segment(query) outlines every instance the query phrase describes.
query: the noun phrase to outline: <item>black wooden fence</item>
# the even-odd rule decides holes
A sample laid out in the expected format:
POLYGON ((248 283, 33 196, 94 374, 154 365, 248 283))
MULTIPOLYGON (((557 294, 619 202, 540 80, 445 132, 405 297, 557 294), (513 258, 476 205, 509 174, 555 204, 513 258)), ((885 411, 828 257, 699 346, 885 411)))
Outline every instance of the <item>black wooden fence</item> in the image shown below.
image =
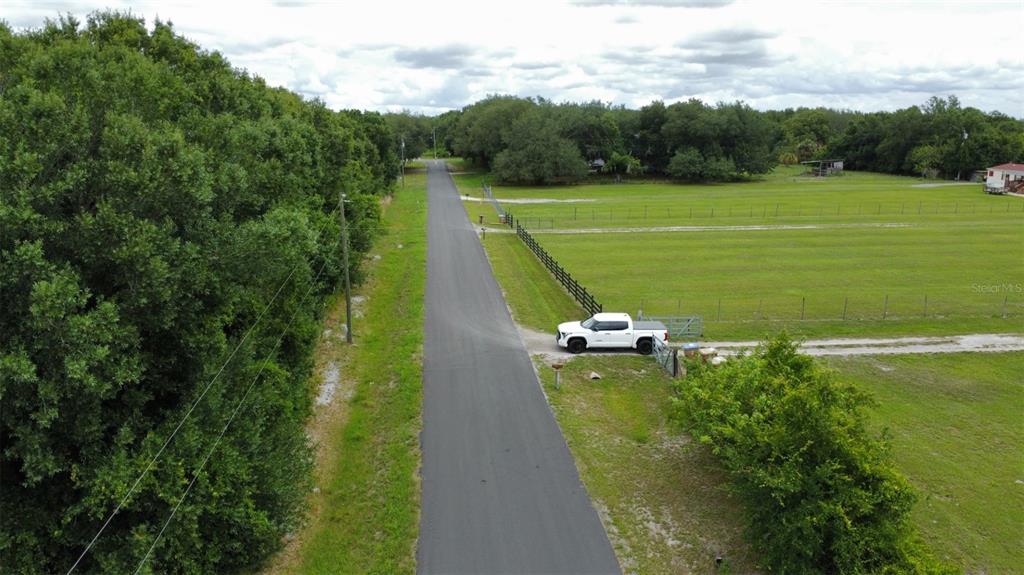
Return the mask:
POLYGON ((586 311, 592 315, 603 311, 603 306, 576 280, 552 257, 541 247, 527 230, 521 226, 512 214, 506 212, 505 219, 510 228, 514 228, 518 236, 533 252, 545 266, 586 311))

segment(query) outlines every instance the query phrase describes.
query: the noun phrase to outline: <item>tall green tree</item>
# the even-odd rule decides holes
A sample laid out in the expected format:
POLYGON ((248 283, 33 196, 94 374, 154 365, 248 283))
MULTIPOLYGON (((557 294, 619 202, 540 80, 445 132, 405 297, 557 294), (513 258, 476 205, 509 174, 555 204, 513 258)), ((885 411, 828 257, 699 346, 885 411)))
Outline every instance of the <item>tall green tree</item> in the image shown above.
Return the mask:
POLYGON ((574 143, 560 135, 556 123, 549 115, 538 109, 525 114, 516 121, 506 135, 507 148, 498 154, 494 163, 494 172, 499 179, 506 182, 522 184, 546 184, 575 182, 587 174, 587 166, 574 143))
POLYGON ((0 331, 0 566, 12 573, 66 572, 123 498, 125 503, 79 566, 79 572, 132 572, 154 542, 148 570, 164 573, 228 572, 257 566, 299 522, 309 485, 310 451, 303 427, 312 403, 307 383, 323 298, 337 287, 342 272, 338 246, 340 231, 333 213, 340 191, 352 198, 353 275, 373 236, 380 198, 392 188, 397 165, 392 135, 381 115, 329 110, 232 68, 219 53, 203 51, 158 20, 150 32, 141 18, 99 11, 82 23, 69 16, 21 34, 0 23, 0 331), (199 467, 218 439, 228 416, 252 385, 250 396, 204 468, 199 467), (194 477, 193 489, 160 539, 157 534, 194 477))

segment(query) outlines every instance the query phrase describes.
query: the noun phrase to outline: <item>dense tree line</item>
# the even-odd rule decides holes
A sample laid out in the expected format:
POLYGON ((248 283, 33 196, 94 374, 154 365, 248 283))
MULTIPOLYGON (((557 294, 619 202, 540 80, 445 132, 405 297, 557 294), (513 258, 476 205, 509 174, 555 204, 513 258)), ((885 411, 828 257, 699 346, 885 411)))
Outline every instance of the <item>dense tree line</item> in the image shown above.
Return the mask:
POLYGON ((267 556, 297 523, 309 484, 310 453, 303 427, 310 410, 311 352, 325 295, 336 289, 340 275, 338 193, 348 193, 354 271, 370 243, 379 212, 379 196, 391 188, 397 167, 392 135, 382 116, 373 113, 335 112, 232 68, 221 55, 201 50, 159 21, 150 32, 139 18, 99 12, 82 24, 70 16, 21 34, 0 22, 0 511, 0 566, 10 573, 66 572, 199 397, 203 397, 77 569, 81 572, 132 573, 195 475, 195 485, 156 546, 146 569, 162 573, 216 573, 251 567, 267 556), (253 390, 201 474, 196 472, 250 384, 253 390))
POLYGON ((432 130, 436 130, 438 147, 448 154, 467 157, 509 183, 553 183, 579 180, 587 174, 587 164, 600 167, 602 173, 660 175, 683 181, 727 181, 769 172, 776 164, 790 164, 813 159, 844 158, 849 169, 946 178, 966 177, 970 172, 1003 162, 1024 161, 1024 122, 1003 114, 962 107, 956 97, 930 99, 925 105, 891 112, 866 113, 822 108, 806 108, 759 112, 740 102, 709 105, 695 99, 667 105, 658 100, 637 110, 595 102, 555 104, 544 99, 493 96, 435 118, 404 113, 387 116, 395 132, 408 134, 405 142, 416 141, 415 150, 424 150, 432 144, 432 130))
POLYGON ((883 112, 853 115, 846 128, 828 142, 828 153, 837 157, 844 157, 852 169, 909 175, 935 175, 947 178, 966 178, 973 172, 999 163, 1024 161, 1024 122, 997 112, 986 113, 974 108, 963 108, 954 96, 946 99, 932 98, 922 107, 912 107, 894 112, 883 112))

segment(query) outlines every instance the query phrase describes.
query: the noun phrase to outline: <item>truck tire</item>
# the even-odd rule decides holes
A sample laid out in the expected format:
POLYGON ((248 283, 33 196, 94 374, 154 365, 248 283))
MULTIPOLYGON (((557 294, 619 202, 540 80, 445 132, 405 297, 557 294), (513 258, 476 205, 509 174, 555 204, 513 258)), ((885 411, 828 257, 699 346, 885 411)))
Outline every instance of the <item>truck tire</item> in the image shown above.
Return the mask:
POLYGON ((574 354, 578 354, 582 352, 586 349, 586 341, 581 338, 575 338, 568 341, 567 347, 569 352, 574 354))
POLYGON ((636 347, 637 351, 642 355, 650 355, 653 351, 653 344, 652 340, 648 338, 645 338, 638 341, 636 347))

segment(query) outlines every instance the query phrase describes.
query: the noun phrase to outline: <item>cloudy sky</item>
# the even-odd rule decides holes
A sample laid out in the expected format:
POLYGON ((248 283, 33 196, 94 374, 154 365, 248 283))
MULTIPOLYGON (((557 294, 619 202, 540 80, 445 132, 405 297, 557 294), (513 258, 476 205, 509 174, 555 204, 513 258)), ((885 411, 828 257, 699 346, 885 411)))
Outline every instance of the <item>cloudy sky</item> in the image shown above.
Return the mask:
POLYGON ((1024 0, 993 2, 937 2, 741 0, 530 0, 469 2, 365 0, 358 1, 132 2, 34 1, 0 0, 0 17, 16 28, 36 27, 66 11, 82 17, 96 8, 128 9, 152 23, 154 18, 172 21, 177 31, 206 48, 224 53, 234 65, 311 98, 318 97, 334 108, 409 110, 432 114, 460 107, 493 93, 578 101, 595 99, 636 108, 658 98, 669 102, 695 97, 709 102, 743 100, 759 109, 820 105, 861 110, 889 110, 922 103, 930 96, 956 94, 964 104, 1024 118, 1024 0))

